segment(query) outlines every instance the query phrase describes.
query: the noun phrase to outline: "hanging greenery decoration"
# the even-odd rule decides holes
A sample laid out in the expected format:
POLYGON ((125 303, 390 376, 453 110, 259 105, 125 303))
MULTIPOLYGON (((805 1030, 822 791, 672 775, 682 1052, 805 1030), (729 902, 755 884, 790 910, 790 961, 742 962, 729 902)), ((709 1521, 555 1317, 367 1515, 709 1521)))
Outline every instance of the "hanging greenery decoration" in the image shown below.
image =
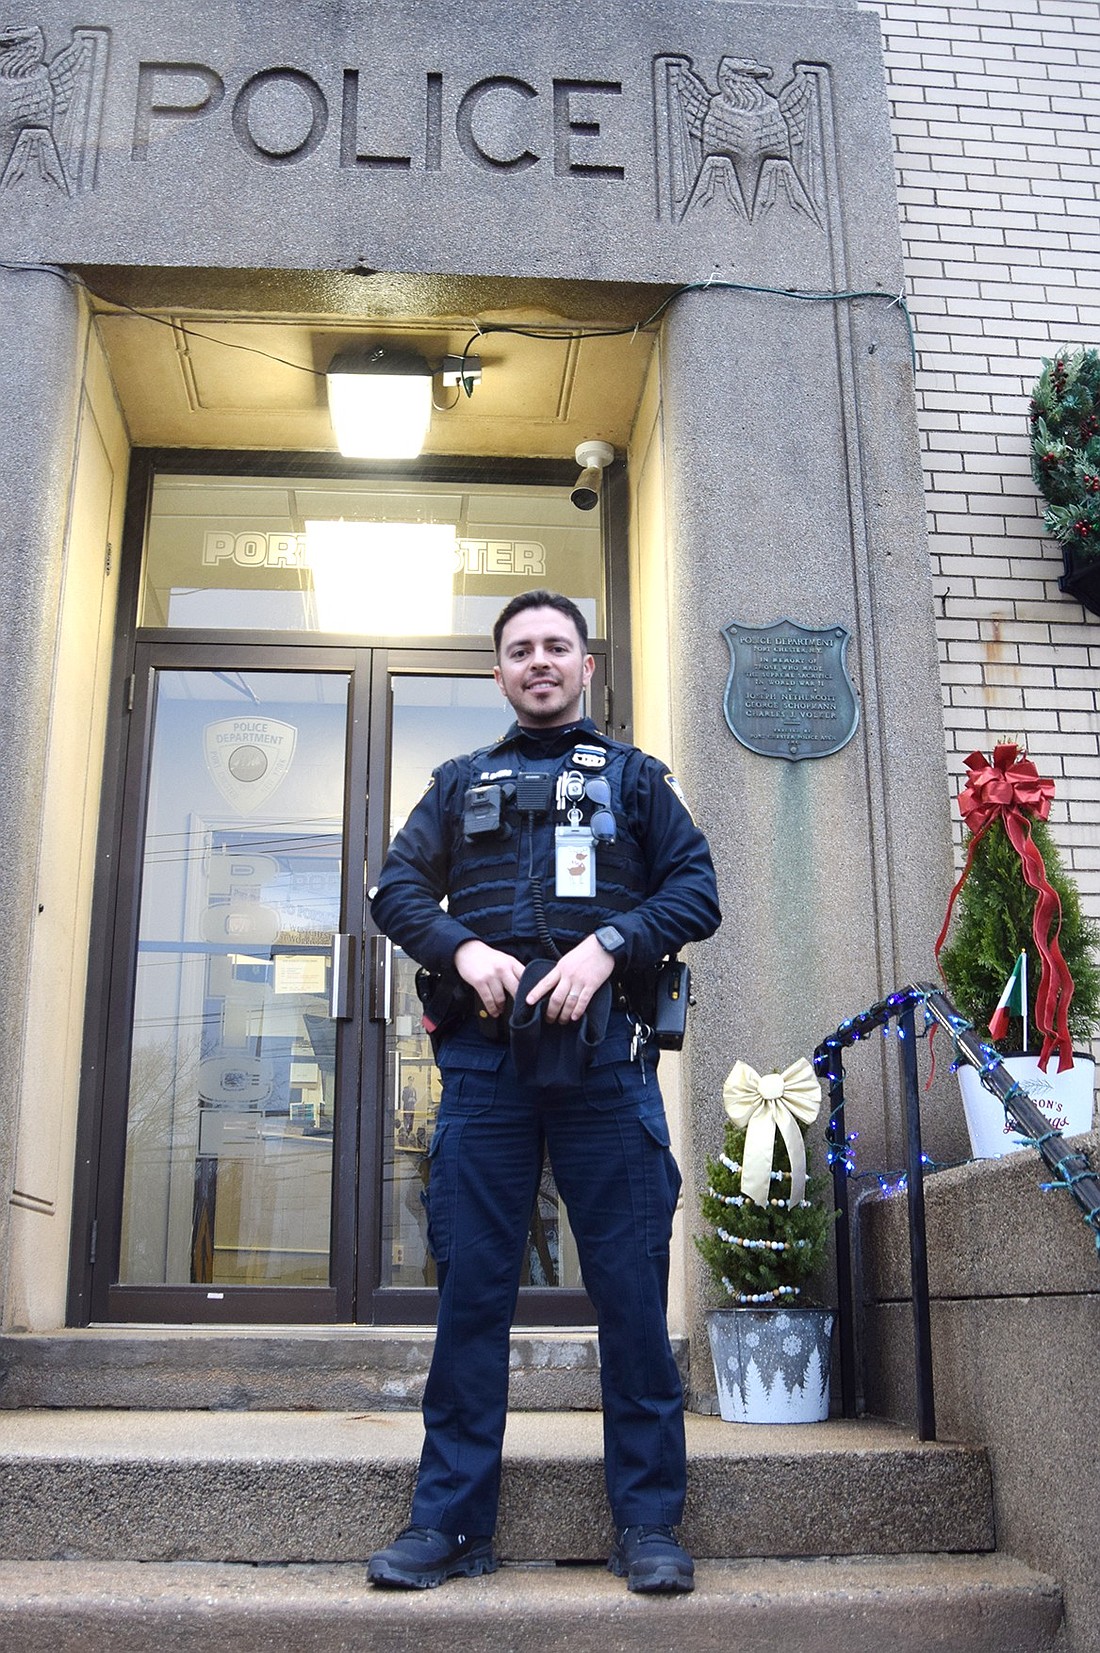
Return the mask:
POLYGON ((1034 388, 1030 409, 1033 478, 1047 503, 1044 524, 1047 532, 1075 554, 1077 559, 1100 562, 1100 354, 1094 348, 1061 351, 1047 362, 1034 388))

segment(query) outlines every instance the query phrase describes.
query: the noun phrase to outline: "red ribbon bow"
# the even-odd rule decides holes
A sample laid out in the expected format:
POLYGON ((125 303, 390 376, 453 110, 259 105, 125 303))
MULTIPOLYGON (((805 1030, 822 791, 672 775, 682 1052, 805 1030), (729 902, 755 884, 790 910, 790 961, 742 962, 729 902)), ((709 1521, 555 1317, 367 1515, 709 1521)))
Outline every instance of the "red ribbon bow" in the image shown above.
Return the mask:
POLYGON ((937 961, 947 935, 956 899, 970 872, 978 842, 995 820, 1003 821, 1008 838, 1019 855, 1024 879, 1038 893, 1033 918, 1033 937, 1042 963, 1034 1011, 1035 1026, 1044 1037, 1039 1067, 1045 1072, 1051 1055, 1057 1050, 1060 1073, 1073 1065, 1072 1045, 1068 1028, 1068 1010, 1075 987, 1060 949, 1061 903, 1049 882, 1042 856, 1031 835, 1030 819, 1047 820, 1054 791, 1054 781, 1040 776, 1032 762, 1012 743, 995 746, 992 763, 976 750, 965 760, 970 779, 958 797, 961 814, 971 834, 966 863, 949 899, 946 918, 934 949, 937 961))

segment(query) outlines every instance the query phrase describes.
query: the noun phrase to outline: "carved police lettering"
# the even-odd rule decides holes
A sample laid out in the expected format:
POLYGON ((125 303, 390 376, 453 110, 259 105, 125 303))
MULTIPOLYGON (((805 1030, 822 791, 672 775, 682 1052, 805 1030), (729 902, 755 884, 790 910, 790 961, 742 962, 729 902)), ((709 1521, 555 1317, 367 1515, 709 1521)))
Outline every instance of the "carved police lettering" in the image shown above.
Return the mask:
POLYGON ((478 82, 466 91, 459 103, 456 116, 456 131, 461 148, 470 160, 492 170, 513 172, 527 169, 536 164, 541 157, 526 146, 513 155, 495 154, 485 147, 485 141, 490 137, 499 144, 513 137, 512 126, 516 108, 506 108, 499 95, 505 92, 526 102, 538 98, 538 91, 526 82, 509 76, 493 76, 478 82), (481 139, 474 132, 474 120, 482 101, 491 97, 492 101, 486 115, 481 139), (490 132, 483 131, 485 126, 490 126, 490 132))
POLYGON ((255 159, 275 165, 297 162, 311 154, 320 144, 328 125, 328 104, 318 83, 299 69, 277 67, 258 72, 246 81, 235 98, 232 110, 232 129, 242 148, 255 159))
MULTIPOLYGON (((411 167, 411 157, 405 155, 360 152, 360 104, 359 97, 360 71, 348 69, 344 73, 340 160, 341 166, 407 170, 411 167)), ((430 139, 427 147, 431 151, 430 139)))
POLYGON ((573 139, 599 139, 602 135, 600 120, 591 117, 594 112, 588 99, 609 95, 622 96, 621 83, 555 79, 553 86, 555 173, 569 175, 621 179, 626 175, 622 165, 575 159, 573 153, 573 139), (589 111, 589 118, 574 112, 572 101, 575 97, 581 101, 581 109, 589 111))
POLYGON ((339 127, 338 148, 329 141, 325 153, 342 168, 367 174, 374 171, 438 172, 461 156, 470 164, 502 175, 516 174, 542 164, 562 178, 623 180, 626 170, 617 157, 609 118, 623 96, 621 82, 556 77, 542 88, 514 75, 488 75, 464 87, 434 70, 405 83, 373 81, 366 67, 344 67, 335 85, 288 65, 262 68, 235 87, 210 66, 199 62, 143 62, 139 67, 131 158, 146 162, 153 138, 197 119, 212 116, 225 103, 235 140, 248 158, 262 165, 288 165, 311 157, 325 141, 332 116, 339 127))
POLYGON ((430 171, 440 171, 442 166, 442 103, 443 75, 436 72, 430 72, 427 76, 426 124, 425 135, 425 170, 430 171))
POLYGON ((136 112, 131 159, 146 160, 153 120, 183 121, 211 113, 219 107, 225 96, 225 85, 215 70, 201 63, 142 62, 139 67, 136 112), (168 99, 168 89, 175 86, 177 98, 168 99))

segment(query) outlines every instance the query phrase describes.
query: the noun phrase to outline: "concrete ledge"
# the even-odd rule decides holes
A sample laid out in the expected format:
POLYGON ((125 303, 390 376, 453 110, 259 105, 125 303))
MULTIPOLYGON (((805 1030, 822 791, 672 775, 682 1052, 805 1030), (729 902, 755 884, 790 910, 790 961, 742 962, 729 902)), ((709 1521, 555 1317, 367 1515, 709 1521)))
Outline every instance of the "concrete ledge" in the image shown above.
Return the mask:
MULTIPOLYGON (((995 1160, 979 1160, 928 1175, 924 1184, 931 1293, 936 1297, 997 1297, 1035 1293, 1094 1291, 1100 1284, 1094 1234, 1067 1190, 1043 1192, 1039 1184, 1050 1182, 1050 1173, 1033 1148, 995 1160)), ((906 1195, 865 1197, 859 1208, 864 1266, 864 1294, 867 1301, 907 1300, 910 1291, 906 1195)), ((1067 1139, 1100 1167, 1100 1130, 1067 1139)))
POLYGON ((232 1647, 234 1653, 343 1653, 368 1646, 372 1653, 407 1653, 410 1648, 462 1647, 473 1653, 544 1653, 549 1647, 568 1647, 570 1653, 648 1653, 680 1646, 701 1653, 772 1653, 781 1646, 807 1653, 880 1653, 886 1645, 903 1653, 935 1647, 969 1653, 1044 1653, 1055 1648, 1061 1603, 1056 1582, 1002 1558, 907 1557, 890 1561, 702 1562, 692 1596, 650 1598, 632 1595, 603 1569, 506 1567, 491 1577, 424 1592, 381 1592, 366 1585, 360 1566, 271 1568, 166 1565, 0 1564, 0 1653, 207 1653, 212 1646, 232 1647))
MULTIPOLYGON (((20 1412, 7 1415, 0 1464, 0 1555, 8 1559, 291 1562, 360 1560, 405 1524, 421 1442, 420 1420, 407 1414, 20 1412)), ((688 1417, 689 1499, 683 1534, 696 1555, 718 1557, 988 1550, 993 1544, 988 1465, 981 1449, 920 1444, 898 1428, 863 1422, 756 1427, 688 1417)), ((596 1414, 517 1413, 509 1417, 498 1541, 505 1559, 592 1560, 606 1558, 612 1525, 603 1488, 602 1421, 596 1414)))
MULTIPOLYGON (((248 1329, 98 1328, 0 1336, 0 1410, 33 1407, 264 1410, 385 1410, 419 1408, 434 1341, 430 1328, 248 1329)), ((511 1339, 510 1407, 515 1410, 599 1409, 599 1360, 594 1330, 519 1330, 511 1339)), ((686 1381, 687 1341, 681 1338, 673 1342, 686 1381)))

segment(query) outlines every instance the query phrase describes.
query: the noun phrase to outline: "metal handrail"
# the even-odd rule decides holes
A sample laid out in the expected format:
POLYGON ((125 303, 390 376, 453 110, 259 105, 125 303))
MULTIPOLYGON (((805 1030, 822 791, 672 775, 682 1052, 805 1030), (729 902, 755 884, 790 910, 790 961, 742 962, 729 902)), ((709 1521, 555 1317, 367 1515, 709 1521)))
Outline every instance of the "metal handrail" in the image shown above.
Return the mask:
POLYGON ((941 1025, 953 1040, 956 1064, 963 1060, 977 1069, 983 1084, 1001 1102, 1008 1117, 1082 1209, 1100 1247, 1100 1179, 1083 1153, 1072 1151, 1007 1069, 992 1046, 984 1045, 947 996, 932 984, 919 982, 908 985, 845 1022, 819 1044, 812 1060, 816 1072, 829 1083, 830 1118, 826 1132, 837 1213, 837 1297, 842 1406, 845 1417, 856 1417, 856 1347, 848 1180, 850 1175, 849 1138, 845 1130, 843 1051, 896 1018, 906 1146, 906 1168, 913 1317, 917 1430, 920 1440, 934 1439, 936 1435, 918 1078, 916 1055, 915 1009, 922 1004, 927 1022, 941 1025))

